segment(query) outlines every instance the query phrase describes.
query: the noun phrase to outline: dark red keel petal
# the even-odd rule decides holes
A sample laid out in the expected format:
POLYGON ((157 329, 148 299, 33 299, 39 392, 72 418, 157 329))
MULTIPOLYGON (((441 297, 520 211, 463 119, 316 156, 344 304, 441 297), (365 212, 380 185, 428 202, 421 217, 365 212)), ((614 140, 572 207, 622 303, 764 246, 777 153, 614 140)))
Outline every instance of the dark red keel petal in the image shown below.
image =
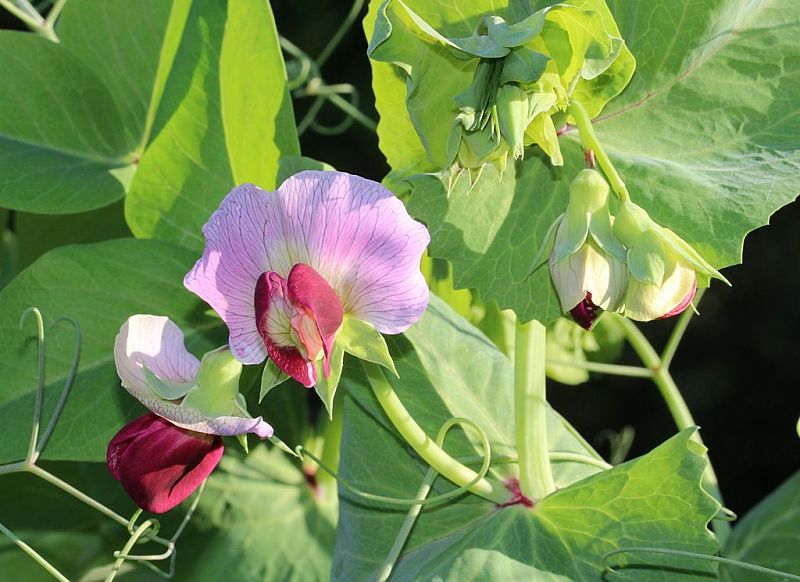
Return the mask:
POLYGON ((589 330, 598 316, 597 312, 600 308, 593 303, 591 293, 587 291, 585 299, 569 311, 575 322, 585 329, 589 330))
POLYGON ((152 412, 130 422, 117 433, 110 443, 107 452, 107 462, 110 470, 138 506, 152 513, 164 513, 182 502, 197 489, 218 464, 224 450, 222 440, 219 436, 199 433, 180 429, 152 412))
POLYGON ((679 314, 686 310, 689 306, 694 298, 696 294, 697 288, 697 281, 695 276, 692 287, 689 293, 685 296, 683 300, 670 311, 659 318, 662 319, 674 316, 679 314))
POLYGON ((286 347, 278 346, 266 339, 265 342, 269 356, 280 369, 307 388, 313 387, 317 381, 317 375, 316 368, 313 363, 306 360, 298 349, 294 347, 286 347))
POLYGON ((342 325, 344 312, 342 304, 337 294, 325 279, 311 267, 305 264, 299 263, 292 268, 287 281, 288 298, 296 308, 304 309, 314 320, 323 343, 324 359, 324 371, 327 378, 330 371, 330 356, 335 336, 342 325))

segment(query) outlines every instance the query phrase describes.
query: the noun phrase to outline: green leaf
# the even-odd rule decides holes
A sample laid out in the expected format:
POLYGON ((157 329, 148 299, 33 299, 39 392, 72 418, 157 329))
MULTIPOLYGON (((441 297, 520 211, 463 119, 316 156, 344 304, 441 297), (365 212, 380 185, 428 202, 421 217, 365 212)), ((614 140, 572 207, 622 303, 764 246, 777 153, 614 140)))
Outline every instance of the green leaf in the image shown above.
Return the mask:
POLYGON ((330 420, 333 416, 334 400, 342 374, 344 351, 343 346, 338 340, 334 343, 330 358, 330 375, 326 378, 324 372, 323 361, 319 359, 316 363, 317 371, 317 382, 313 388, 324 404, 330 420))
POLYGON ((167 81, 155 123, 157 131, 143 156, 126 202, 126 219, 136 237, 167 239, 198 251, 204 245, 200 228, 225 195, 237 184, 252 182, 267 190, 276 187, 279 157, 284 154, 297 154, 299 149, 291 104, 286 85, 286 73, 269 4, 259 0, 195 3, 191 7, 171 75, 167 81))
MULTIPOLYGON (((541 502, 532 512, 520 506, 498 510, 493 504, 471 495, 435 509, 423 509, 393 575, 395 580, 526 579, 597 580, 603 573, 602 555, 618 547, 647 545, 714 553, 718 544, 705 526, 720 506, 699 487, 705 464, 699 445, 689 440, 693 431, 688 429, 642 458, 603 472, 589 465, 558 462, 553 466, 559 491, 541 502)), ((401 400, 428 434, 435 434, 446 420, 454 416, 471 418, 487 433, 494 457, 514 453, 514 435, 511 364, 488 340, 434 297, 426 314, 401 338, 392 338, 391 344, 401 380, 392 382, 401 400)), ((388 422, 363 379, 348 369, 344 380, 348 388, 340 469, 342 476, 364 491, 404 498, 413 498, 426 468, 413 456, 388 422)), ((344 494, 340 500, 340 516, 332 576, 334 580, 373 579, 405 519, 404 511, 372 505, 344 494)), ((563 419, 552 411, 547 415, 550 450, 596 455, 563 419)), ((473 436, 459 431, 447 439, 446 449, 454 455, 480 455, 480 444, 471 440, 473 436)), ((633 571, 643 580, 678 580, 690 578, 674 570, 633 571)), ((631 561, 641 564, 683 565, 674 560, 636 556, 631 561)), ((492 475, 504 479, 515 475, 515 465, 494 465, 492 475)), ((451 485, 439 478, 431 495, 453 489, 451 485)), ((698 565, 699 572, 709 572, 708 566, 698 565)))
POLYGON ((262 374, 258 401, 261 402, 272 389, 289 379, 289 376, 275 364, 275 362, 270 357, 265 363, 262 374))
POLYGON ((397 376, 398 374, 384 338, 372 325, 364 321, 346 315, 342 327, 336 339, 336 343, 340 345, 344 351, 356 357, 385 367, 397 376))
MULTIPOLYGON (((167 315, 184 330, 189 350, 201 355, 224 342, 221 322, 205 314, 201 303, 181 286, 182 278, 196 259, 195 254, 168 243, 124 239, 89 245, 62 247, 43 256, 19 275, 0 294, 0 375, 4 380, 0 387, 0 416, 5 419, 0 428, 0 463, 23 458, 31 425, 37 374, 37 346, 30 322, 20 331, 19 317, 28 306, 38 306, 49 323, 63 316, 75 318, 81 325, 83 340, 80 364, 73 388, 52 438, 44 452, 44 458, 83 461, 104 459, 108 441, 129 420, 144 409, 120 387, 113 359, 114 338, 127 317, 137 313, 167 315)), ((59 396, 73 357, 75 338, 70 325, 61 324, 47 328, 47 379, 43 417, 46 422, 59 396)))
MULTIPOLYGON (((378 128, 379 142, 387 160, 395 171, 410 173, 441 169, 449 165, 453 153, 447 149, 453 126, 460 109, 454 98, 470 87, 479 59, 458 59, 450 48, 428 36, 415 33, 417 25, 407 11, 391 0, 380 5, 373 0, 365 24, 377 27, 373 38, 372 27, 366 28, 368 39, 372 36, 369 49, 370 58, 385 63, 388 68, 378 68, 383 74, 374 73, 373 89, 378 96, 386 85, 391 93, 391 101, 403 110, 391 112, 391 122, 384 123, 384 110, 378 106, 381 117, 378 128), (408 76, 407 81, 395 72, 395 65, 403 69, 408 76), (421 141, 424 146, 423 150, 410 146, 421 141), (436 83, 421 83, 421 79, 437 79, 436 83), (396 142, 393 146, 384 147, 384 142, 396 142), (402 99, 396 100, 401 91, 402 99)), ((425 14, 425 2, 408 2, 409 7, 432 27, 448 36, 450 31, 441 28, 425 14)), ((460 27, 465 36, 472 34, 472 28, 460 27)))
POLYGON ((20 267, 26 267, 46 252, 57 247, 69 244, 89 243, 118 238, 130 237, 131 233, 124 220, 122 200, 95 210, 74 214, 47 215, 19 212, 15 214, 15 232, 18 244, 19 260, 20 267))
MULTIPOLYGON (((526 278, 533 259, 547 237, 548 229, 567 206, 569 180, 562 180, 560 190, 547 193, 543 191, 551 180, 549 162, 529 157, 523 162, 508 166, 502 176, 494 167, 485 167, 480 179, 471 189, 466 178, 461 177, 449 193, 440 181, 430 175, 411 178, 413 194, 408 204, 410 213, 427 224, 433 235, 428 251, 434 257, 446 258, 452 263, 455 288, 471 287, 477 289, 484 300, 495 300, 501 309, 512 308, 522 320, 538 319, 549 324, 561 314, 561 306, 550 279, 549 269, 542 267, 526 278), (521 172, 521 180, 516 179, 517 171, 521 172)), ((582 151, 576 150, 573 157, 566 159, 564 174, 576 162, 582 164, 582 151)))
MULTIPOLYGON (((731 536, 726 543, 723 553, 725 557, 795 574, 800 576, 800 557, 797 552, 798 542, 800 538, 800 472, 797 472, 747 514, 734 528, 731 536)), ((769 576, 738 568, 722 565, 720 569, 720 579, 726 582, 766 582, 780 579, 775 576, 769 576)))
POLYGON ((159 74, 164 75, 171 65, 168 38, 180 33, 180 23, 170 24, 171 4, 157 0, 143 0, 133 9, 126 0, 85 0, 68 4, 59 20, 57 32, 61 40, 58 44, 32 34, 8 31, 0 31, 0 173, 8 177, 0 186, 0 205, 21 210, 52 213, 75 213, 102 207, 122 198, 129 184, 149 131, 149 121, 159 97, 159 74))
POLYGON ((191 528, 177 544, 190 550, 178 554, 176 576, 177 580, 323 580, 329 576, 335 525, 335 492, 333 488, 320 490, 318 494, 310 487, 301 471, 286 455, 275 449, 268 451, 264 445, 256 447, 246 458, 227 451, 219 467, 210 478, 191 528))
POLYGON ((279 164, 276 181, 276 185, 280 185, 288 178, 300 172, 308 170, 327 171, 335 171, 334 167, 324 162, 319 161, 309 157, 296 155, 283 156, 279 161, 279 164))
MULTIPOLYGON (((717 269, 741 262, 743 239, 752 230, 767 223, 771 214, 795 198, 800 188, 800 119, 792 114, 799 106, 800 48, 795 41, 800 29, 787 0, 763 4, 747 12, 726 11, 718 18, 718 2, 675 2, 659 0, 643 11, 626 2, 611 3, 623 37, 637 60, 637 73, 626 91, 607 106, 603 115, 595 121, 596 132, 627 184, 633 200, 645 208, 652 218, 685 240, 717 269), (659 20, 657 30, 650 14, 660 11, 686 15, 680 20, 659 20), (783 66, 775 65, 775 55, 780 53, 783 66)), ((451 260, 457 287, 475 287, 485 300, 495 299, 501 308, 513 308, 523 320, 552 321, 560 311, 546 268, 523 281, 527 269, 554 218, 565 209, 567 186, 584 161, 575 130, 559 137, 566 166, 556 172, 545 162, 531 155, 514 169, 507 168, 499 185, 499 175, 488 167, 468 196, 466 186, 454 189, 450 196, 430 178, 416 178, 409 208, 414 216, 425 221, 433 234, 430 255, 451 260)))

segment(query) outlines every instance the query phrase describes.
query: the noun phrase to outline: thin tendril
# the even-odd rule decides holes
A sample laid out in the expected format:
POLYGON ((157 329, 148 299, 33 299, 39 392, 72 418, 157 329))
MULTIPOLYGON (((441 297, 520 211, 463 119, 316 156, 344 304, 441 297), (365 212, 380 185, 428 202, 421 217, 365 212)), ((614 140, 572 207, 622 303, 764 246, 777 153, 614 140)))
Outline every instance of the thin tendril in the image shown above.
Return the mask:
POLYGON ((44 449, 52 433, 65 405, 76 376, 82 349, 82 333, 78 322, 72 318, 62 318, 54 322, 53 326, 57 325, 59 322, 64 321, 71 323, 75 332, 75 351, 69 372, 65 381, 60 398, 52 414, 48 424, 36 447, 32 462, 35 462, 44 449))
MULTIPOLYGON (((609 572, 621 575, 614 567, 606 564, 609 558, 615 555, 626 553, 646 553, 668 555, 684 557, 714 562, 751 571, 773 576, 777 576, 796 581, 800 581, 800 576, 790 573, 724 557, 679 550, 655 547, 632 547, 628 548, 620 548, 607 553, 602 557, 602 562, 609 572)), ((619 566, 618 567, 623 568, 626 566, 619 566)))
MULTIPOLYGON (((392 546, 379 571, 377 578, 377 582, 385 582, 389 577, 406 543, 412 529, 422 509, 421 503, 411 507, 392 546)), ((433 467, 429 467, 415 498, 418 501, 425 501, 439 473, 433 467)), ((441 448, 450 429, 460 423, 464 419, 454 418, 446 422, 441 428, 436 439, 436 444, 441 448)), ((471 426, 481 434, 483 433, 475 423, 467 422, 471 426)), ((488 453, 490 449, 486 448, 487 454, 484 458, 484 466, 487 466, 488 453)))
POLYGON ((20 319, 19 327, 22 329, 26 321, 29 314, 33 313, 36 319, 37 329, 38 353, 38 374, 35 398, 34 412, 31 435, 26 460, 27 463, 32 463, 35 459, 39 429, 45 379, 45 334, 43 318, 39 309, 35 307, 29 307, 23 313, 20 319))

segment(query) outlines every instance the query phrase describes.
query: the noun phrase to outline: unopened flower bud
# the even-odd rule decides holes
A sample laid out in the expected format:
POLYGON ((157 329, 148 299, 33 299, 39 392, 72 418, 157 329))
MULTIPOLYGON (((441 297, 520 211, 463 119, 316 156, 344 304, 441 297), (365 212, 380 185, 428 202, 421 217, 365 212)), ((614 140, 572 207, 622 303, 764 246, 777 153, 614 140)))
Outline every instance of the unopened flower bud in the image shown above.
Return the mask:
POLYGON ((498 89, 496 102, 500 132, 502 136, 509 145, 515 159, 522 159, 524 151, 524 143, 525 131, 528 125, 528 112, 529 106, 527 92, 515 84, 505 84, 498 89))
POLYGON ((627 248, 627 261, 630 277, 625 299, 624 314, 632 319, 646 321, 672 316, 684 311, 690 304, 696 292, 698 273, 727 282, 725 278, 708 263, 685 241, 673 232, 655 222, 644 209, 630 201, 626 201, 618 208, 613 225, 613 233, 627 248))
POLYGON ((611 221, 608 206, 609 187, 602 176, 594 170, 587 169, 580 172, 570 185, 570 197, 567 210, 557 229, 554 247, 549 260, 551 276, 559 296, 563 311, 571 314, 577 323, 588 329, 596 318, 598 309, 617 310, 621 309, 628 278, 624 248, 612 233, 611 221))

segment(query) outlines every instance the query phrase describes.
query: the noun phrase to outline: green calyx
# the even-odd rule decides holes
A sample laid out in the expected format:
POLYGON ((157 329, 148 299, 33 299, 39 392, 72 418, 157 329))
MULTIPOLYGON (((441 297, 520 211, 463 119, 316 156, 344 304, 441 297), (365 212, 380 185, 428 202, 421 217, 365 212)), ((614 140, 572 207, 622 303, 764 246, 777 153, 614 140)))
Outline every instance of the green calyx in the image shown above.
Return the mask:
POLYGON ((463 26, 451 25, 447 7, 430 5, 422 0, 386 0, 379 6, 367 54, 374 60, 394 64, 405 74, 408 88, 406 100, 409 119, 428 155, 406 169, 435 167, 452 174, 467 168, 475 176, 488 163, 503 171, 509 153, 521 160, 526 147, 539 145, 555 166, 564 164, 556 130, 566 122, 566 112, 573 94, 585 102, 592 117, 627 85, 636 63, 621 39, 612 15, 604 2, 588 2, 580 6, 560 4, 535 11, 530 7, 498 8, 491 14, 475 15, 469 19, 473 32, 465 37, 463 26))
POLYGON ((688 243, 672 231, 656 223, 643 208, 629 200, 621 204, 615 215, 612 230, 614 236, 627 248, 627 259, 631 275, 641 282, 661 286, 664 278, 672 273, 676 265, 681 264, 706 277, 714 277, 730 285, 725 277, 715 269, 688 243))
POLYGON ((575 178, 570 186, 570 196, 566 212, 557 232, 551 262, 557 262, 577 252, 590 234, 600 250, 622 261, 625 261, 625 250, 612 232, 611 221, 608 207, 609 195, 609 186, 600 173, 592 169, 583 169, 575 178))
POLYGON ((242 369, 242 365, 225 346, 204 355, 199 368, 194 387, 186 393, 182 405, 194 409, 210 416, 237 415, 243 415, 249 418, 243 398, 239 391, 239 382, 242 369))

